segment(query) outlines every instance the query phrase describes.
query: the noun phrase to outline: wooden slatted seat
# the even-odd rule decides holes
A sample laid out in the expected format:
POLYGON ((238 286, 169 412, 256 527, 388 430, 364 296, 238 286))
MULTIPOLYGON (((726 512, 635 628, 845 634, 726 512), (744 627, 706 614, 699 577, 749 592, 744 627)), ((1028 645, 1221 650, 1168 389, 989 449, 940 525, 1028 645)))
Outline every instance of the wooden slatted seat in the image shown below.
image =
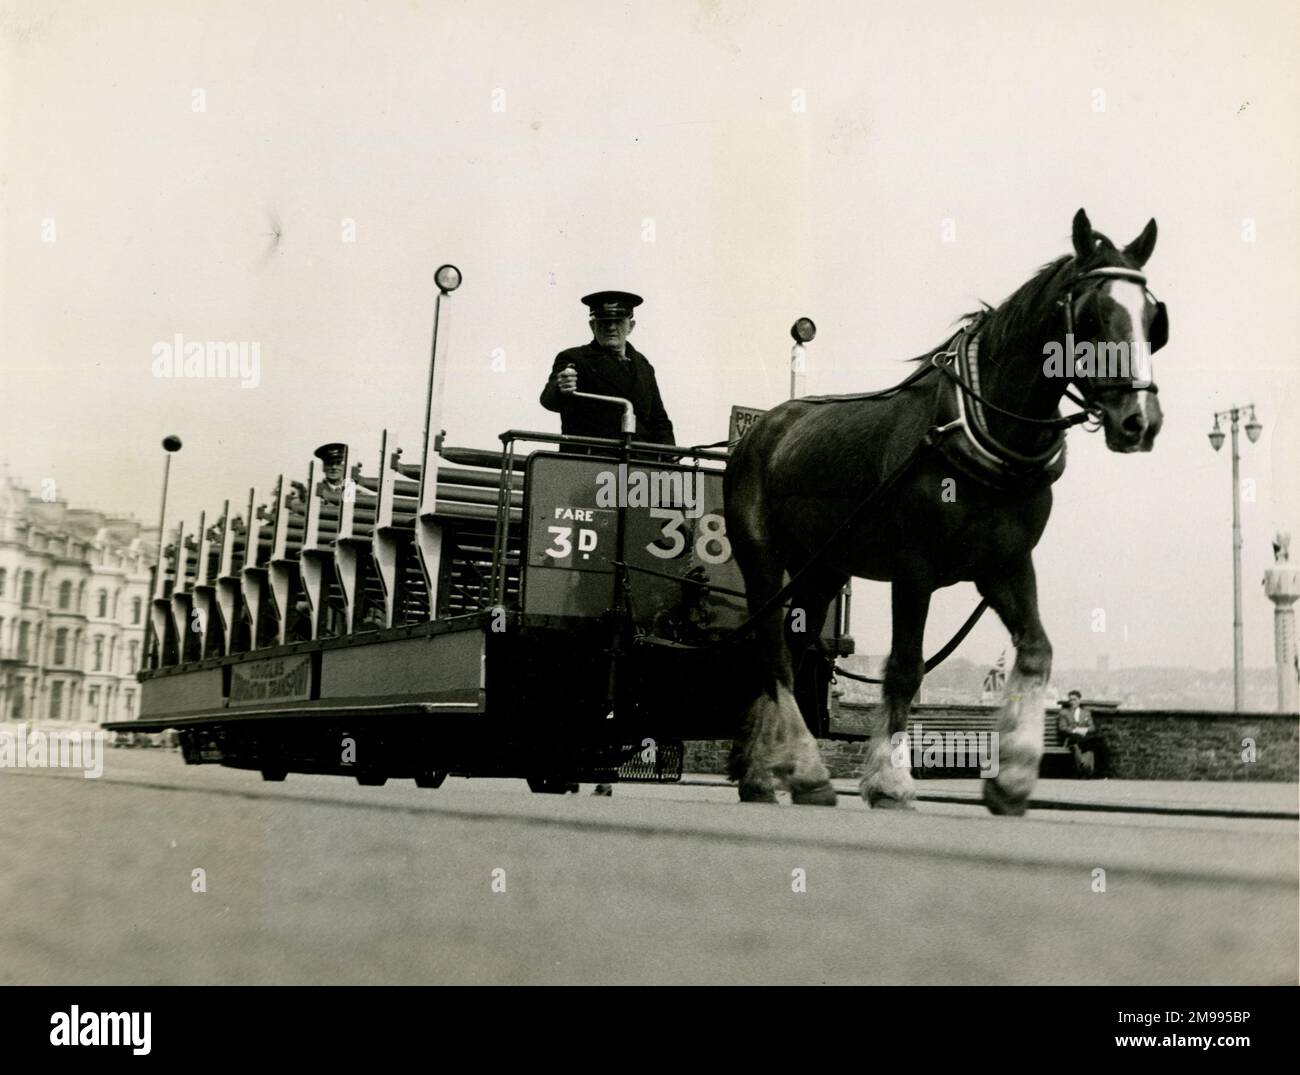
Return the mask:
MULTIPOLYGON (((923 731, 948 732, 992 732, 996 729, 997 713, 995 709, 984 711, 963 712, 959 711, 925 711, 913 713, 909 719, 909 734, 913 733, 918 723, 923 731)), ((1048 709, 1043 720, 1043 745, 1045 754, 1058 755, 1069 755, 1069 750, 1060 743, 1056 728, 1057 710, 1048 709)))
MULTIPOLYGON (((504 455, 500 452, 451 448, 440 455, 432 510, 421 514, 421 465, 404 463, 385 432, 380 447, 379 466, 368 476, 356 462, 343 488, 328 488, 312 463, 303 482, 282 475, 268 492, 249 491, 246 528, 226 507, 204 542, 184 538, 180 557, 173 548, 157 603, 168 624, 168 643, 181 642, 181 661, 249 650, 347 631, 362 631, 478 612, 491 605, 504 455), (190 640, 176 628, 193 610, 205 612, 203 637, 190 640), (435 584, 439 608, 429 608, 435 584), (180 565, 182 576, 177 586, 171 576, 180 565)), ((504 592, 495 597, 513 605, 520 587, 525 458, 513 459, 507 481, 508 512, 504 558, 504 592)))

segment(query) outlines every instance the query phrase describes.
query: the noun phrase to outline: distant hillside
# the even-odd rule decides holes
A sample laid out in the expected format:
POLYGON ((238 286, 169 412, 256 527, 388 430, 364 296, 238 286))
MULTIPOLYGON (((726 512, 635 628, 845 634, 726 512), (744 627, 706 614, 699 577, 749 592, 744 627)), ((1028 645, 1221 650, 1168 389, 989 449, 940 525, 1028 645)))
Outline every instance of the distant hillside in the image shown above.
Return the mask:
MULTIPOLYGON (((1204 709, 1231 709, 1233 704, 1233 674, 1231 668, 1208 671, 1190 668, 1144 666, 1119 669, 1054 669, 1052 680, 1053 694, 1062 698, 1070 689, 1078 689, 1087 699, 1114 701, 1131 708, 1204 709)), ((920 701, 931 702, 978 703, 982 696, 982 685, 989 666, 953 656, 925 677, 920 701)), ((1276 682, 1273 668, 1246 669, 1246 710, 1271 711, 1276 707, 1276 682)), ((882 675, 883 656, 854 655, 842 661, 851 671, 876 676, 882 675)), ((840 682, 848 701, 867 701, 879 698, 879 688, 841 678, 840 682)), ((1008 648, 1007 659, 1010 663, 1014 652, 1008 648)))

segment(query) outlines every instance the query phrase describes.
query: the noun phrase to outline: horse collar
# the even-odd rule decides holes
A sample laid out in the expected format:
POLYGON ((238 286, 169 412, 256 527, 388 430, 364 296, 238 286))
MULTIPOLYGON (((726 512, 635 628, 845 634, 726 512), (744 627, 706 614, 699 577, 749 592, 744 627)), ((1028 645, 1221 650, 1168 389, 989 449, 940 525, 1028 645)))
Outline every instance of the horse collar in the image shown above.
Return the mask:
POLYGON ((951 362, 955 369, 948 371, 956 417, 942 425, 936 424, 934 435, 941 449, 953 464, 984 483, 1000 489, 1058 480, 1065 467, 1065 434, 1063 429, 1056 429, 1051 444, 1040 453, 1022 454, 999 441, 989 428, 981 386, 978 325, 972 325, 959 332, 950 351, 934 358, 941 370, 951 362))

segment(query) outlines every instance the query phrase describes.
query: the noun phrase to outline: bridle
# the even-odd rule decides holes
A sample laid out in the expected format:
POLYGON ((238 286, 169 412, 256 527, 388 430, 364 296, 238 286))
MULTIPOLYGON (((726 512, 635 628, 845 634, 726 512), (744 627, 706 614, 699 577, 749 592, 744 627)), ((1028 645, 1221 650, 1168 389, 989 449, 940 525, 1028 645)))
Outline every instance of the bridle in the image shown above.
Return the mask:
MULTIPOLYGON (((1080 412, 1069 416, 1045 419, 1035 418, 1005 409, 993 403, 981 394, 978 387, 978 338, 982 314, 962 329, 946 349, 931 356, 931 362, 979 409, 985 409, 1011 420, 1043 429, 1066 429, 1083 422, 1099 422, 1102 396, 1143 391, 1158 393, 1158 386, 1153 382, 1138 384, 1132 381, 1122 384, 1096 386, 1085 380, 1079 394, 1068 383, 1063 394, 1082 408, 1080 412)), ((1067 339, 1074 337, 1076 293, 1081 297, 1092 289, 1088 285, 1097 280, 1120 279, 1140 284, 1157 309, 1150 330, 1149 345, 1153 353, 1165 345, 1168 335, 1168 314, 1164 303, 1157 301, 1146 287, 1147 279, 1141 271, 1120 267, 1102 267, 1075 275, 1057 305, 1063 310, 1067 339)))
MULTIPOLYGON (((1148 339, 1152 354, 1166 345, 1168 337, 1168 314, 1165 304, 1156 299, 1147 286, 1147 278, 1141 271, 1122 267, 1101 267, 1075 276, 1059 304, 1063 309, 1067 338, 1072 339, 1075 325, 1075 292, 1081 284, 1096 280, 1109 280, 1116 279, 1139 284, 1155 308, 1148 339)), ((1153 382, 1146 382, 1140 386, 1134 383, 1095 386, 1084 380, 1083 400, 1078 399, 1066 389, 1066 394, 1087 409, 1095 409, 1098 396, 1149 391, 1158 394, 1158 386, 1153 382)))

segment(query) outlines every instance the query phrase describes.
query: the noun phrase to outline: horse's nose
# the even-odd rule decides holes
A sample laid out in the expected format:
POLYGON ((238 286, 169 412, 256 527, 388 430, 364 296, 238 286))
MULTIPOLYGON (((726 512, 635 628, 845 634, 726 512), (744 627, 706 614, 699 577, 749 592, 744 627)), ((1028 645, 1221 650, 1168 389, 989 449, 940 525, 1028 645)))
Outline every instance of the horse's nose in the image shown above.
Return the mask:
POLYGON ((1139 408, 1126 416, 1121 423, 1121 428, 1126 437, 1133 442, 1139 442, 1147 431, 1148 423, 1147 417, 1143 410, 1139 408))

